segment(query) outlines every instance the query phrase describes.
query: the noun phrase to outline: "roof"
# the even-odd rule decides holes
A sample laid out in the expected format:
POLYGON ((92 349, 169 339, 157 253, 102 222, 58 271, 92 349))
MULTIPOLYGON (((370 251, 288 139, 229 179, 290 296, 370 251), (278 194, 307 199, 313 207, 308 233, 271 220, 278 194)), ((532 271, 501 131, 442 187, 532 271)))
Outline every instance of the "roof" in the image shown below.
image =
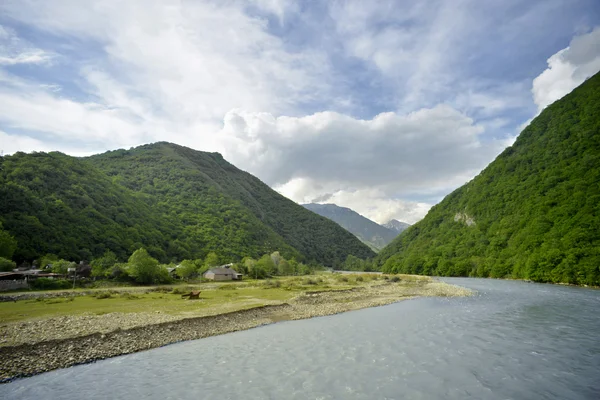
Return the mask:
POLYGON ((206 273, 212 272, 216 275, 241 275, 241 274, 234 270, 230 268, 223 268, 219 267, 217 268, 212 268, 205 272, 206 273))
POLYGON ((227 268, 212 268, 205 272, 207 273, 211 272, 215 274, 216 275, 234 275, 236 272, 234 270, 227 268))
POLYGON ((22 276, 24 275, 20 272, 0 272, 0 277, 12 276, 13 275, 18 276, 22 276))

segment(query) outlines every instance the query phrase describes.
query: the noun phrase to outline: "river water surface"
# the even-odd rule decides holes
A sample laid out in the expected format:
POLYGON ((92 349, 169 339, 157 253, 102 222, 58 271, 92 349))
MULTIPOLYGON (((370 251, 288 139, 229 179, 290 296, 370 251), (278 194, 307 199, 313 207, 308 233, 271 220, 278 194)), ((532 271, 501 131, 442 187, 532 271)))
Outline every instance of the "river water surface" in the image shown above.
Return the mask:
POLYGON ((476 290, 478 295, 468 298, 421 298, 386 306, 307 320, 284 322, 241 332, 176 344, 161 348, 52 372, 0 385, 0 399, 326 399, 600 399, 600 290, 505 281, 473 279, 444 279, 449 282, 476 290))

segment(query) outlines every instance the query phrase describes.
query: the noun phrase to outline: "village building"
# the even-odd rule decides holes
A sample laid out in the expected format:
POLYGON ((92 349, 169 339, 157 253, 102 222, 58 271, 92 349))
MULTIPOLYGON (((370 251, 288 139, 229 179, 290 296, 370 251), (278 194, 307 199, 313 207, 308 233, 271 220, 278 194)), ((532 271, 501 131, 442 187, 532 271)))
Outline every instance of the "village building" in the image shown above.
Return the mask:
POLYGON ((227 264, 222 266, 213 268, 210 269, 203 274, 203 277, 207 279, 216 281, 237 280, 241 280, 243 275, 231 268, 232 264, 227 264))

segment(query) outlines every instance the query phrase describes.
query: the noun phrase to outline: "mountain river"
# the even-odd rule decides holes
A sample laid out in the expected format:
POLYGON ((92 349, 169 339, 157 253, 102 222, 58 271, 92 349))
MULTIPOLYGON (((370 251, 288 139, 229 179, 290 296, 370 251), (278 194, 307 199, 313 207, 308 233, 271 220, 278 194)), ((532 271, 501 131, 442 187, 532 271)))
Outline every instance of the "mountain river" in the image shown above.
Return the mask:
POLYGON ((161 348, 46 373, 0 385, 0 399, 344 399, 600 399, 600 290, 509 281, 457 278, 444 281, 476 290, 476 295, 469 298, 420 298, 386 306, 307 320, 283 322, 250 330, 171 345, 161 348))

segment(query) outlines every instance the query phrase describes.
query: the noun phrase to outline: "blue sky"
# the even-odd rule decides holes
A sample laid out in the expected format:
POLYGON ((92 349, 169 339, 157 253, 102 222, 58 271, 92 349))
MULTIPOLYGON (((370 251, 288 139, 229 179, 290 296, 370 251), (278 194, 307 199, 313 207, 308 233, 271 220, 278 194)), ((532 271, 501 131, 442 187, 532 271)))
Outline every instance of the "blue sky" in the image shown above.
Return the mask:
POLYGON ((429 208, 448 193, 473 177, 499 154, 545 106, 563 96, 600 69, 600 2, 593 0, 532 0, 480 1, 475 0, 377 1, 322 1, 253 0, 249 1, 135 0, 124 2, 113 0, 4 0, 0 5, 0 148, 4 153, 59 150, 72 155, 85 155, 157 141, 170 141, 201 150, 222 152, 229 161, 257 176, 298 203, 316 200, 347 206, 381 223, 393 217, 412 223, 423 217, 429 208))

